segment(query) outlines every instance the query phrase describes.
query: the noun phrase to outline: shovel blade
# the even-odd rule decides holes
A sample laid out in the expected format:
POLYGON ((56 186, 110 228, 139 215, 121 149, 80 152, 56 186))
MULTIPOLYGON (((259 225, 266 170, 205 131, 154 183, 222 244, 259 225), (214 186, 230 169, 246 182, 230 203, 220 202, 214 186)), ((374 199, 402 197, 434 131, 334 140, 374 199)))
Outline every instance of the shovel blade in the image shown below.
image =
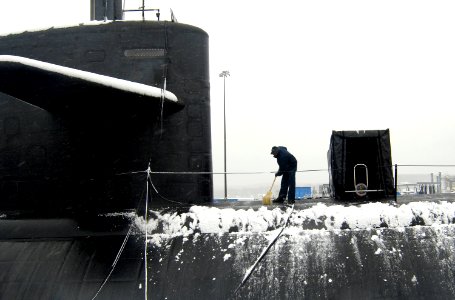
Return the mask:
POLYGON ((271 204, 272 192, 270 191, 266 193, 267 194, 263 196, 262 203, 264 205, 269 205, 271 204))

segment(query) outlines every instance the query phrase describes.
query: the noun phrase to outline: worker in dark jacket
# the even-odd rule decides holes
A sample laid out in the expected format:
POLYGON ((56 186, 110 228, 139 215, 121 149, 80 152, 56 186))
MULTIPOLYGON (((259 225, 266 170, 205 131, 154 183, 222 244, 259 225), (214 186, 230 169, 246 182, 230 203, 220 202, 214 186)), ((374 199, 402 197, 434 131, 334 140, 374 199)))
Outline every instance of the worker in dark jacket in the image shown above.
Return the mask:
POLYGON ((297 160, 292 154, 288 152, 286 147, 280 146, 272 147, 271 153, 277 160, 279 166, 279 170, 275 174, 275 176, 282 176, 281 186, 278 198, 272 201, 275 203, 283 203, 287 195, 288 203, 295 203, 295 189, 296 183, 295 178, 295 174, 297 170, 297 160))

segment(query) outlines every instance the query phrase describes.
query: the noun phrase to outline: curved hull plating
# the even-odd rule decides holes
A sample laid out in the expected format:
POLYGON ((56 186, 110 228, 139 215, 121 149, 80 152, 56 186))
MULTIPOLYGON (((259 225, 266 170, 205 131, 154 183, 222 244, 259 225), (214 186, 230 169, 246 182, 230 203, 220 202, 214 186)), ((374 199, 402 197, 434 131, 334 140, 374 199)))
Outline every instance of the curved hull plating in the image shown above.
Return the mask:
POLYGON ((47 30, 0 37, 0 55, 13 55, 96 74, 147 85, 172 92, 178 99, 178 105, 162 105, 156 97, 140 95, 133 96, 106 86, 94 86, 92 82, 61 76, 39 70, 24 69, 20 66, 11 71, 11 65, 0 65, 0 76, 5 83, 0 89, 0 183, 0 211, 29 211, 35 214, 70 211, 114 211, 137 208, 144 198, 148 165, 152 171, 151 180, 161 196, 153 199, 155 203, 166 202, 162 199, 185 203, 209 202, 212 198, 212 174, 191 174, 201 172, 210 173, 212 169, 211 154, 208 58, 208 36, 204 31, 191 26, 168 22, 123 21, 100 24, 47 30), (152 172, 170 172, 165 174, 156 174, 152 172))

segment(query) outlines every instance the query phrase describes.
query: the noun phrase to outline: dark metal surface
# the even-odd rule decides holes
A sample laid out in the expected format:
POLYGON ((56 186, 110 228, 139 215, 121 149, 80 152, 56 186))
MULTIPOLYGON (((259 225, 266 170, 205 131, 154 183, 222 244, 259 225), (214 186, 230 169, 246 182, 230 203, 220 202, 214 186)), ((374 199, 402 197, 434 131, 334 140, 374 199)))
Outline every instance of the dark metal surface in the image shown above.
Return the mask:
MULTIPOLYGON (((259 234, 242 236, 233 233, 221 236, 208 234, 170 239, 160 247, 150 245, 148 255, 148 299, 360 299, 454 299, 453 270, 455 266, 453 252, 455 233, 452 226, 439 231, 431 227, 415 227, 401 231, 381 229, 380 233, 374 231, 354 231, 328 232, 320 234, 304 231, 297 237, 284 235, 264 258, 257 270, 236 294, 235 289, 268 242, 265 236, 259 234), (378 244, 371 238, 376 235, 380 236, 382 244, 378 244), (379 248, 383 251, 377 254, 379 248)), ((112 264, 123 241, 121 236, 90 236, 58 240, 41 239, 0 241, 0 294, 2 299, 91 299, 102 285, 112 268, 112 264)), ((99 293, 96 299, 144 299, 145 285, 142 237, 132 236, 128 241, 120 259, 107 283, 99 293)))
POLYGON ((38 215, 50 214, 61 215, 71 211, 136 209, 144 196, 147 169, 150 163, 151 171, 163 171, 171 173, 152 175, 153 183, 163 197, 186 203, 208 202, 213 198, 212 177, 208 59, 208 36, 204 31, 188 25, 165 22, 136 22, 132 21, 47 30, 0 37, 0 54, 20 56, 37 60, 166 89, 174 93, 184 106, 180 108, 161 111, 160 101, 151 102, 134 95, 81 80, 5 63, 0 66, 5 80, 0 97, 0 210, 34 212, 38 215), (208 172, 205 174, 191 174, 191 172, 208 172))
MULTIPOLYGON (((147 252, 145 256, 145 232, 142 226, 143 219, 131 213, 100 215, 85 215, 67 219, 57 218, 37 219, 4 214, 0 218, 0 299, 91 299, 98 292, 96 299, 144 299, 147 288, 147 299, 415 299, 453 299, 455 295, 455 226, 455 216, 445 224, 428 226, 421 218, 401 227, 386 227, 386 223, 376 228, 329 228, 295 218, 271 248, 241 288, 235 291, 282 225, 278 219, 275 228, 262 232, 240 231, 236 230, 220 233, 202 233, 193 223, 194 231, 187 231, 193 222, 189 216, 190 207, 161 207, 155 204, 149 220, 158 226, 149 226, 147 252), (166 234, 166 220, 158 218, 157 211, 180 220, 175 236, 166 234)), ((454 194, 441 195, 418 195, 398 197, 399 205, 423 202, 439 203, 438 201, 455 202, 454 194)), ((257 210, 263 206, 257 202, 223 203, 210 207, 233 212, 248 209, 257 210)), ((297 202, 294 209, 296 214, 317 205, 341 206, 339 202, 328 199, 312 199, 297 202)), ((269 209, 280 207, 284 215, 291 210, 282 205, 269 207, 269 209)))
MULTIPOLYGON (((120 236, 94 236, 88 235, 78 238, 42 239, 10 240, 0 240, 0 299, 92 299, 108 275, 124 237, 120 236)), ((131 237, 109 281, 102 290, 97 299, 143 299, 144 290, 139 289, 143 281, 142 244, 131 237)))
POLYGON ((429 299, 451 299, 455 298, 454 281, 455 258, 453 253, 455 232, 453 226, 440 230, 429 227, 414 227, 400 231, 387 229, 375 230, 328 232, 303 231, 297 236, 283 235, 265 257, 256 271, 239 291, 235 293, 236 288, 268 243, 268 238, 260 234, 248 234, 243 236, 233 233, 220 236, 203 234, 186 239, 174 238, 161 247, 152 247, 150 272, 152 288, 150 298, 167 299, 429 299))

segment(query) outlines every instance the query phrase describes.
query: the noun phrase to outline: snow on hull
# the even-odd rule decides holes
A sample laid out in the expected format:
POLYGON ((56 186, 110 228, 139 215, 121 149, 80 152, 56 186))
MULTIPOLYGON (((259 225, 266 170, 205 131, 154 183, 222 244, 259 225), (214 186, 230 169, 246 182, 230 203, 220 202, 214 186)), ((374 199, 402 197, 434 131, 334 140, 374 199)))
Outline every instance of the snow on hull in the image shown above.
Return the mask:
POLYGON ((99 299, 412 299, 455 299, 455 230, 453 201, 435 202, 415 202, 397 206, 378 203, 346 207, 338 205, 317 204, 307 207, 296 205, 289 224, 242 287, 236 290, 263 251, 282 228, 291 210, 287 208, 264 209, 257 206, 253 209, 223 208, 204 206, 193 206, 186 210, 182 208, 162 208, 151 213, 147 228, 148 243, 144 246, 144 219, 133 213, 122 213, 92 216, 79 219, 18 219, 16 215, 0 214, 0 263, 0 298, 9 299, 49 298, 62 299, 92 299, 96 293, 99 299), (352 228, 340 229, 343 223, 348 224, 352 228), (388 220, 388 227, 376 220, 388 220), (412 222, 413 216, 419 216, 418 222, 412 222), (372 218, 369 222, 366 213, 372 218))
MULTIPOLYGON (((401 229, 406 226, 423 225, 455 224, 455 202, 441 201, 439 202, 411 202, 407 204, 399 205, 375 202, 355 206, 329 205, 318 203, 308 208, 296 210, 290 217, 290 226, 286 229, 288 234, 294 233, 299 234, 302 229, 324 229, 328 230, 343 229, 368 229, 380 227, 396 228, 401 229)), ((274 230, 282 226, 292 208, 277 207, 268 209, 265 205, 255 210, 251 208, 247 209, 221 208, 204 206, 192 206, 188 212, 178 214, 174 212, 162 213, 158 211, 152 212, 152 217, 146 227, 157 236, 171 237, 181 235, 185 236, 196 233, 210 233, 219 234, 235 232, 242 233, 259 233, 274 230)))
POLYGON ((149 231, 149 262, 148 273, 152 298, 188 299, 188 295, 195 299, 378 299, 424 298, 453 299, 455 295, 455 227, 454 223, 455 211, 454 202, 418 202, 397 206, 380 203, 362 205, 353 207, 317 205, 312 207, 295 211, 290 219, 290 223, 245 284, 235 293, 236 289, 250 268, 286 219, 290 209, 240 209, 193 206, 187 213, 173 213, 163 214, 155 212, 147 227, 149 231))

